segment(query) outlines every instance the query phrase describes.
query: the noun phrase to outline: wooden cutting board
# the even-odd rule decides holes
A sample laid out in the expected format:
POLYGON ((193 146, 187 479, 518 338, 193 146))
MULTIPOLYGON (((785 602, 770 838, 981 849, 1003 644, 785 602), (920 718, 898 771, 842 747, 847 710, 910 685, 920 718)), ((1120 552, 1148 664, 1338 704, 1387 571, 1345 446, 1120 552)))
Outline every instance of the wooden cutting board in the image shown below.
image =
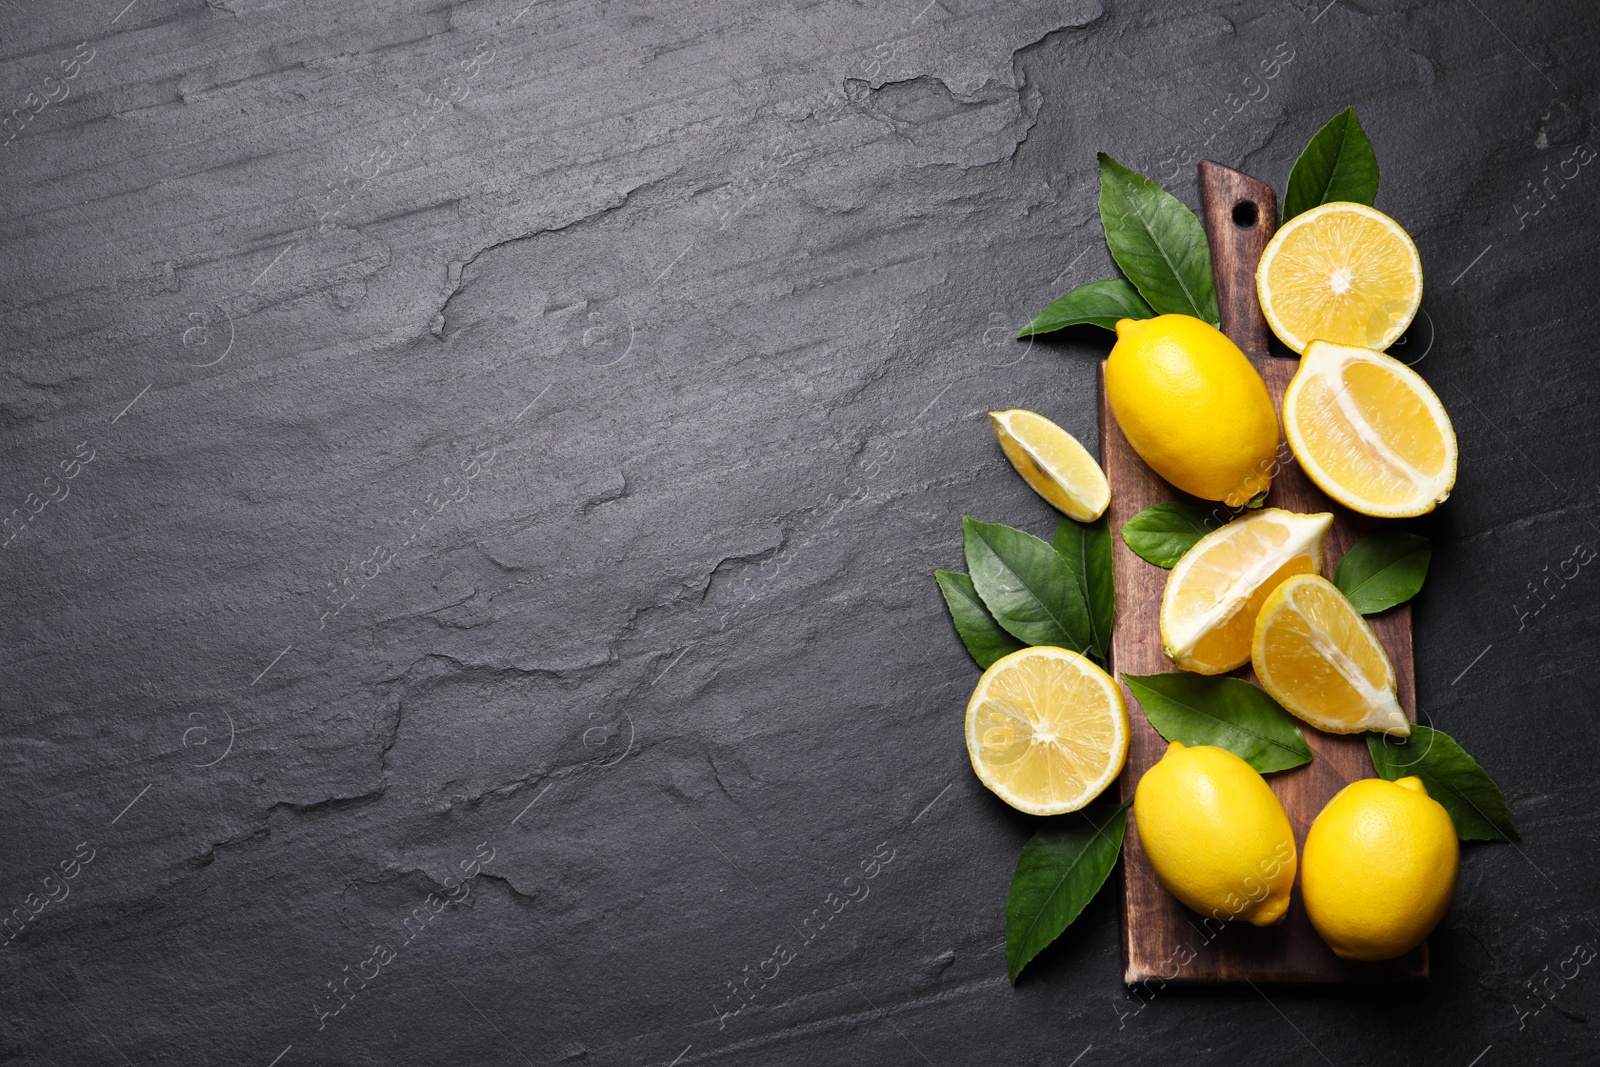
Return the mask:
MULTIPOLYGON (((1162 887, 1142 852, 1131 808, 1123 856, 1125 983, 1143 983, 1292 982, 1334 983, 1422 979, 1428 975, 1427 944, 1394 961, 1358 964, 1336 958, 1308 924, 1297 882, 1287 920, 1264 930, 1239 921, 1225 925, 1185 908, 1162 887)), ((1275 192, 1266 184, 1208 160, 1199 164, 1204 219, 1214 264, 1222 328, 1258 366, 1277 408, 1299 362, 1268 355, 1268 331, 1255 294, 1254 269, 1278 219, 1275 192)), ((1162 648, 1157 616, 1168 571, 1141 560, 1120 540, 1121 525, 1145 508, 1164 501, 1186 500, 1209 511, 1220 506, 1184 496, 1151 471, 1125 440, 1106 404, 1102 363, 1100 398, 1101 460, 1113 490, 1110 509, 1118 615, 1112 640, 1111 661, 1114 675, 1174 671, 1162 648)), ((1266 777, 1287 810, 1300 850, 1311 822, 1329 799, 1348 782, 1374 774, 1363 735, 1340 737, 1303 727, 1314 756, 1312 764, 1266 777)), ((1267 505, 1297 512, 1333 511, 1336 520, 1325 542, 1325 575, 1329 577, 1344 552, 1377 524, 1333 503, 1304 476, 1285 447, 1267 505)), ((1416 718, 1410 607, 1405 604, 1368 620, 1394 662, 1400 702, 1410 720, 1416 718)), ((1130 749, 1121 781, 1122 797, 1131 798, 1140 776, 1165 753, 1166 745, 1124 686, 1130 712, 1130 749)), ((1234 674, 1255 681, 1248 665, 1234 674)))

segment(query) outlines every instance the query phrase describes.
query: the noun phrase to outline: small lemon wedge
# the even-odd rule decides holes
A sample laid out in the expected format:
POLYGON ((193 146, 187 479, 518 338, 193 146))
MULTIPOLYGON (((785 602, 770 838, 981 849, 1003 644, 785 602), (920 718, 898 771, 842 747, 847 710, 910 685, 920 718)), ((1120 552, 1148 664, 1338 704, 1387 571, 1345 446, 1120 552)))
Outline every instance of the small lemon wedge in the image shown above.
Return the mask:
POLYGON ((1096 520, 1106 511, 1110 501, 1110 487, 1104 472, 1086 448, 1069 433, 1051 421, 1031 411, 1014 409, 990 413, 996 437, 1009 460, 1021 476, 1041 497, 1074 520, 1084 522, 1096 520))
POLYGON ((1267 598, 1256 621, 1250 658, 1262 687, 1290 713, 1322 731, 1344 734, 1372 730, 1403 736, 1410 734, 1409 723, 1396 698, 1396 678, 1391 661, 1370 627, 1335 585, 1318 574, 1303 574, 1287 579, 1267 598))

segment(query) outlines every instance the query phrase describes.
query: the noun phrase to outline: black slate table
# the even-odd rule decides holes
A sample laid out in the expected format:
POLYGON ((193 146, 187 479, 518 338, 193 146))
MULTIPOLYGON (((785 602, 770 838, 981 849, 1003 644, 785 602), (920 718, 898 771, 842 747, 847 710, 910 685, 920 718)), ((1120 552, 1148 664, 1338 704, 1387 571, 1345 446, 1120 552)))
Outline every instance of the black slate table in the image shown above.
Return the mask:
POLYGON ((1 613, 0 1061, 24 1064, 1110 1064, 1114 1063, 1581 1064, 1597 1057, 1596 610, 1595 228, 1600 206, 1600 10, 1585 3, 934 3, 816 4, 210 0, 0 2, 4 375, 0 375, 1 613), (998 804, 968 770, 959 721, 976 672, 950 627, 930 572, 959 564, 961 514, 1048 531, 1054 514, 1007 468, 984 412, 1027 406, 1094 440, 1094 367, 1110 336, 1086 327, 1028 345, 1010 336, 1053 296, 1113 272, 1095 214, 1095 151, 1105 149, 1195 203, 1194 160, 1208 156, 1281 185, 1309 134, 1354 104, 1383 164, 1379 204, 1415 235, 1428 277, 1422 315, 1401 349, 1452 411, 1463 449, 1456 495, 1416 528, 1435 539, 1433 573, 1415 608, 1419 707, 1496 775, 1524 834, 1517 846, 1470 846, 1422 988, 1124 990, 1113 893, 1106 893, 1010 988, 1003 963, 1003 894, 1031 822, 998 804))

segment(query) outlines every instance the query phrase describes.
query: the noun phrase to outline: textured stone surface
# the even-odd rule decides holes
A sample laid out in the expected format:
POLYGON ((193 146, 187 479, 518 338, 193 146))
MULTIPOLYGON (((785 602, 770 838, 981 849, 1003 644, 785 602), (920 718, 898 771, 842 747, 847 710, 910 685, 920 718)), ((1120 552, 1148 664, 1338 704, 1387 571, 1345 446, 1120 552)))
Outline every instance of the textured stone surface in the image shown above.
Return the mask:
POLYGON ((158 0, 63 5, 0 3, 0 100, 13 116, 0 225, 6 364, 0 383, 0 508, 19 531, 3 551, 1 886, 21 932, 0 945, 0 1060, 31 1064, 692 1063, 1441 1063, 1591 1063, 1600 976, 1570 960, 1596 927, 1595 564, 1553 579, 1581 545, 1596 546, 1595 290, 1597 10, 1585 3, 1318 3, 716 4, 158 0), (1424 989, 1124 991, 1112 893, 1010 988, 1002 962, 1004 890, 1030 822, 999 805, 969 774, 957 721, 976 672, 947 623, 930 571, 959 563, 960 514, 1048 531, 1052 514, 1005 466, 982 413, 1027 405, 1094 439, 1093 362, 1109 339, 1092 329, 1028 346, 1009 335, 1054 295, 1112 271, 1095 216, 1094 152, 1104 148, 1196 203, 1191 157, 1208 155, 1279 185, 1312 130, 1346 103, 1356 105, 1384 166, 1379 204, 1410 228, 1423 254, 1432 337, 1406 350, 1452 411, 1464 446, 1456 496, 1420 527, 1437 539, 1433 574, 1416 610, 1420 705, 1499 778, 1525 837, 1519 846, 1472 846, 1424 989))

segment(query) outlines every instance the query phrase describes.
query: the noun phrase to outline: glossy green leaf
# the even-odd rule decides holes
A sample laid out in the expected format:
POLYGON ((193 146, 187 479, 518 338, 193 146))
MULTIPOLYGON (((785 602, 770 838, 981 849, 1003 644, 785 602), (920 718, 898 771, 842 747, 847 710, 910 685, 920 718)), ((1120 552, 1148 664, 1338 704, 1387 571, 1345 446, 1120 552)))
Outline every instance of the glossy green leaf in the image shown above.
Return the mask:
POLYGON ((1112 571, 1112 547, 1107 518, 1103 516, 1087 524, 1064 518, 1057 527, 1052 545, 1071 568, 1082 598, 1088 609, 1090 655, 1103 667, 1107 665, 1115 611, 1115 592, 1112 571))
POLYGON ((1100 152, 1100 185, 1099 208, 1107 242, 1114 260, 1154 312, 1192 315, 1216 326, 1219 320, 1210 253, 1203 227, 1193 211, 1155 182, 1100 152))
POLYGON ((1512 823, 1512 817, 1501 790, 1485 770, 1448 735, 1427 726, 1413 725, 1408 738, 1370 732, 1366 735, 1369 752, 1378 776, 1391 781, 1410 776, 1420 778, 1429 795, 1449 812, 1461 840, 1517 840, 1519 836, 1512 823))
POLYGON ((1207 526, 1209 515, 1193 505, 1177 501, 1157 504, 1143 510, 1122 525, 1121 536, 1125 543, 1136 555, 1157 566, 1169 569, 1202 537, 1211 531, 1207 526))
POLYGON ((1052 546, 1029 533, 999 524, 989 524, 963 518, 964 548, 969 574, 980 597, 1000 626, 1020 641, 1030 645, 1052 645, 1084 653, 1090 646, 1091 627, 1087 605, 1071 567, 1052 546))
POLYGON ((1008 895, 1006 909, 1006 954, 1009 977, 1014 984, 1024 967, 1052 942, 1077 918, 1108 878, 1119 856, 1125 831, 1127 802, 1117 804, 1104 796, 1083 811, 1049 818, 1025 845, 1019 857, 1008 895))
POLYGON ((1292 168, 1284 199, 1283 222, 1323 203, 1339 201, 1373 205, 1378 190, 1379 170, 1374 151, 1352 108, 1346 108, 1331 119, 1313 137, 1292 168))
POLYGON ((1431 542, 1426 537, 1397 531, 1386 531, 1366 537, 1350 548, 1340 560, 1334 573, 1334 583, 1360 613, 1366 615, 1377 613, 1411 599, 1423 586, 1431 558, 1431 542))
POLYGON ((1016 336, 1020 339, 1057 330, 1074 324, 1093 324, 1113 331, 1118 320, 1151 318, 1156 314, 1130 283, 1122 279, 1086 283, 1058 298, 1024 327, 1016 336))
POLYGON ((969 576, 965 573, 936 570, 935 575, 959 636, 980 668, 986 669, 1000 658, 1025 646, 1000 627, 979 596, 969 576))
POLYGON ((1182 672, 1149 675, 1121 675, 1154 728, 1168 741, 1177 741, 1187 746, 1212 745, 1234 752, 1262 774, 1308 764, 1313 756, 1296 720, 1260 688, 1241 679, 1182 672))

